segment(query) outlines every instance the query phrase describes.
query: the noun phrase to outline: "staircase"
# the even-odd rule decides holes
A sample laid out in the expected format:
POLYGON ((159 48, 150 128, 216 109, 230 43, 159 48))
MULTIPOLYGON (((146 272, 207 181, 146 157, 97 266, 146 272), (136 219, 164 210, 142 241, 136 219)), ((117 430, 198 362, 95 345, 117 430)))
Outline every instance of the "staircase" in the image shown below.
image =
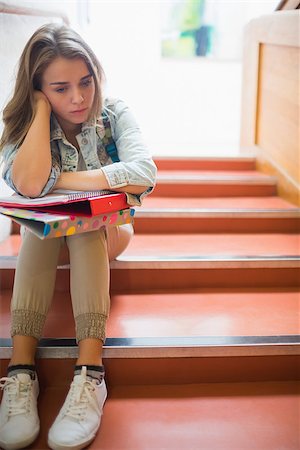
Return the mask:
MULTIPOLYGON (((109 393, 99 434, 89 448, 111 450, 295 450, 300 448, 299 421, 299 357, 300 351, 299 272, 299 208, 277 196, 276 179, 256 171, 254 158, 156 158, 159 174, 157 188, 136 213, 135 226, 136 233, 130 246, 111 266, 111 308, 104 357, 109 393)), ((58 270, 55 295, 38 353, 38 369, 41 386, 40 402, 41 432, 32 449, 46 449, 47 432, 64 399, 72 376, 76 350, 68 282, 69 268, 62 265, 58 270)), ((11 351, 9 335, 9 308, 15 265, 21 239, 15 226, 14 233, 0 245, 1 291, 0 343, 1 377, 5 374, 11 351)))

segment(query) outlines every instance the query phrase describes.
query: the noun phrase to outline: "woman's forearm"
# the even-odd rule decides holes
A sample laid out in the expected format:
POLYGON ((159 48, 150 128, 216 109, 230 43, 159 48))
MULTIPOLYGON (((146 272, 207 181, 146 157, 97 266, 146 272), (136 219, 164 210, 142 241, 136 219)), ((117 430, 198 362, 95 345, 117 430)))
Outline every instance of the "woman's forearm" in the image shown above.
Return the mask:
POLYGON ((50 127, 50 119, 51 109, 47 102, 41 99, 36 104, 36 111, 34 119, 24 140, 18 151, 12 166, 12 178, 15 185, 19 192, 25 196, 34 197, 38 196, 47 182, 51 169, 50 127))
MULTIPOLYGON (((55 189, 84 190, 82 191, 97 190, 111 190, 111 189, 102 170, 100 169, 94 169, 96 170, 73 172, 62 172, 55 186, 55 189)), ((128 185, 121 188, 115 188, 112 190, 119 192, 125 192, 133 194, 140 194, 146 190, 147 186, 128 185)))

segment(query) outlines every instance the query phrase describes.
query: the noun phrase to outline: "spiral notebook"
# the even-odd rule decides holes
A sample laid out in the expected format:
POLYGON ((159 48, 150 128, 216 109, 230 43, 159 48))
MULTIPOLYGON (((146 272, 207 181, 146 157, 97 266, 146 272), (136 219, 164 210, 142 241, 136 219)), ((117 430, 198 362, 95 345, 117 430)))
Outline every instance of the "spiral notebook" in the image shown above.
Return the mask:
POLYGON ((126 224, 133 223, 133 217, 135 212, 133 208, 112 212, 104 213, 90 217, 56 214, 40 211, 35 211, 23 209, 0 207, 0 214, 10 218, 19 224, 24 226, 41 239, 57 238, 63 236, 69 236, 76 234, 97 230, 103 227, 119 226, 126 224))
POLYGON ((0 206, 10 208, 20 208, 35 211, 42 211, 60 214, 71 214, 85 216, 94 216, 102 213, 118 211, 129 207, 126 197, 126 193, 122 193, 105 190, 89 191, 78 191, 56 190, 42 197, 32 198, 27 198, 17 194, 7 197, 0 197, 0 206))

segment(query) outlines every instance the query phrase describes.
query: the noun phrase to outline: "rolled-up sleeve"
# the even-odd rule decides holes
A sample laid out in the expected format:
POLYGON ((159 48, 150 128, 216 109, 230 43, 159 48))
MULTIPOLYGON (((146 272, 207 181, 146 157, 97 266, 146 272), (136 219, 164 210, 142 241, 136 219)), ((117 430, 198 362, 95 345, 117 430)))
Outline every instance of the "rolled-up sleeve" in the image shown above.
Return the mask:
POLYGON ((60 175, 61 171, 61 170, 58 164, 52 164, 52 166, 50 174, 48 180, 41 193, 40 196, 43 196, 52 191, 60 175))
POLYGON ((155 184, 157 169, 144 142, 139 128, 135 119, 126 104, 121 100, 117 100, 108 104, 108 108, 112 129, 112 136, 116 144, 120 161, 106 166, 102 167, 104 174, 111 189, 124 187, 128 185, 134 185, 145 186, 145 191, 141 194, 137 195, 133 194, 127 194, 128 203, 132 205, 140 205, 143 198, 153 190, 155 184))
POLYGON ((12 166, 15 156, 17 152, 17 146, 12 144, 7 144, 3 149, 1 157, 1 166, 3 163, 3 166, 2 177, 8 186, 16 192, 19 193, 17 189, 12 180, 12 166))
MULTIPOLYGON (((13 189, 17 194, 23 195, 18 190, 14 184, 12 178, 12 167, 14 159, 18 151, 18 146, 11 144, 9 144, 4 147, 2 155, 3 169, 2 176, 7 185, 13 189)), ((45 185, 40 195, 40 196, 44 196, 52 190, 58 179, 60 175, 61 171, 61 166, 56 155, 52 151, 52 166, 47 183, 45 185)))

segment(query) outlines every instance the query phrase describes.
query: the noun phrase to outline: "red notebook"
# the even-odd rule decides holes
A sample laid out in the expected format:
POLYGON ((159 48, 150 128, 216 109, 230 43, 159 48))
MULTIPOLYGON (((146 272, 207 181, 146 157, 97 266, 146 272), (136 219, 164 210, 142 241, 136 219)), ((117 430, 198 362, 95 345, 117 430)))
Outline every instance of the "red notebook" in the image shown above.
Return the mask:
POLYGON ((114 192, 110 191, 93 191, 89 192, 83 191, 69 191, 57 190, 43 197, 31 198, 27 198, 17 194, 7 197, 0 197, 0 206, 26 209, 36 211, 42 211, 62 214, 66 214, 80 216, 93 216, 108 212, 118 211, 129 207, 125 193, 114 192))

